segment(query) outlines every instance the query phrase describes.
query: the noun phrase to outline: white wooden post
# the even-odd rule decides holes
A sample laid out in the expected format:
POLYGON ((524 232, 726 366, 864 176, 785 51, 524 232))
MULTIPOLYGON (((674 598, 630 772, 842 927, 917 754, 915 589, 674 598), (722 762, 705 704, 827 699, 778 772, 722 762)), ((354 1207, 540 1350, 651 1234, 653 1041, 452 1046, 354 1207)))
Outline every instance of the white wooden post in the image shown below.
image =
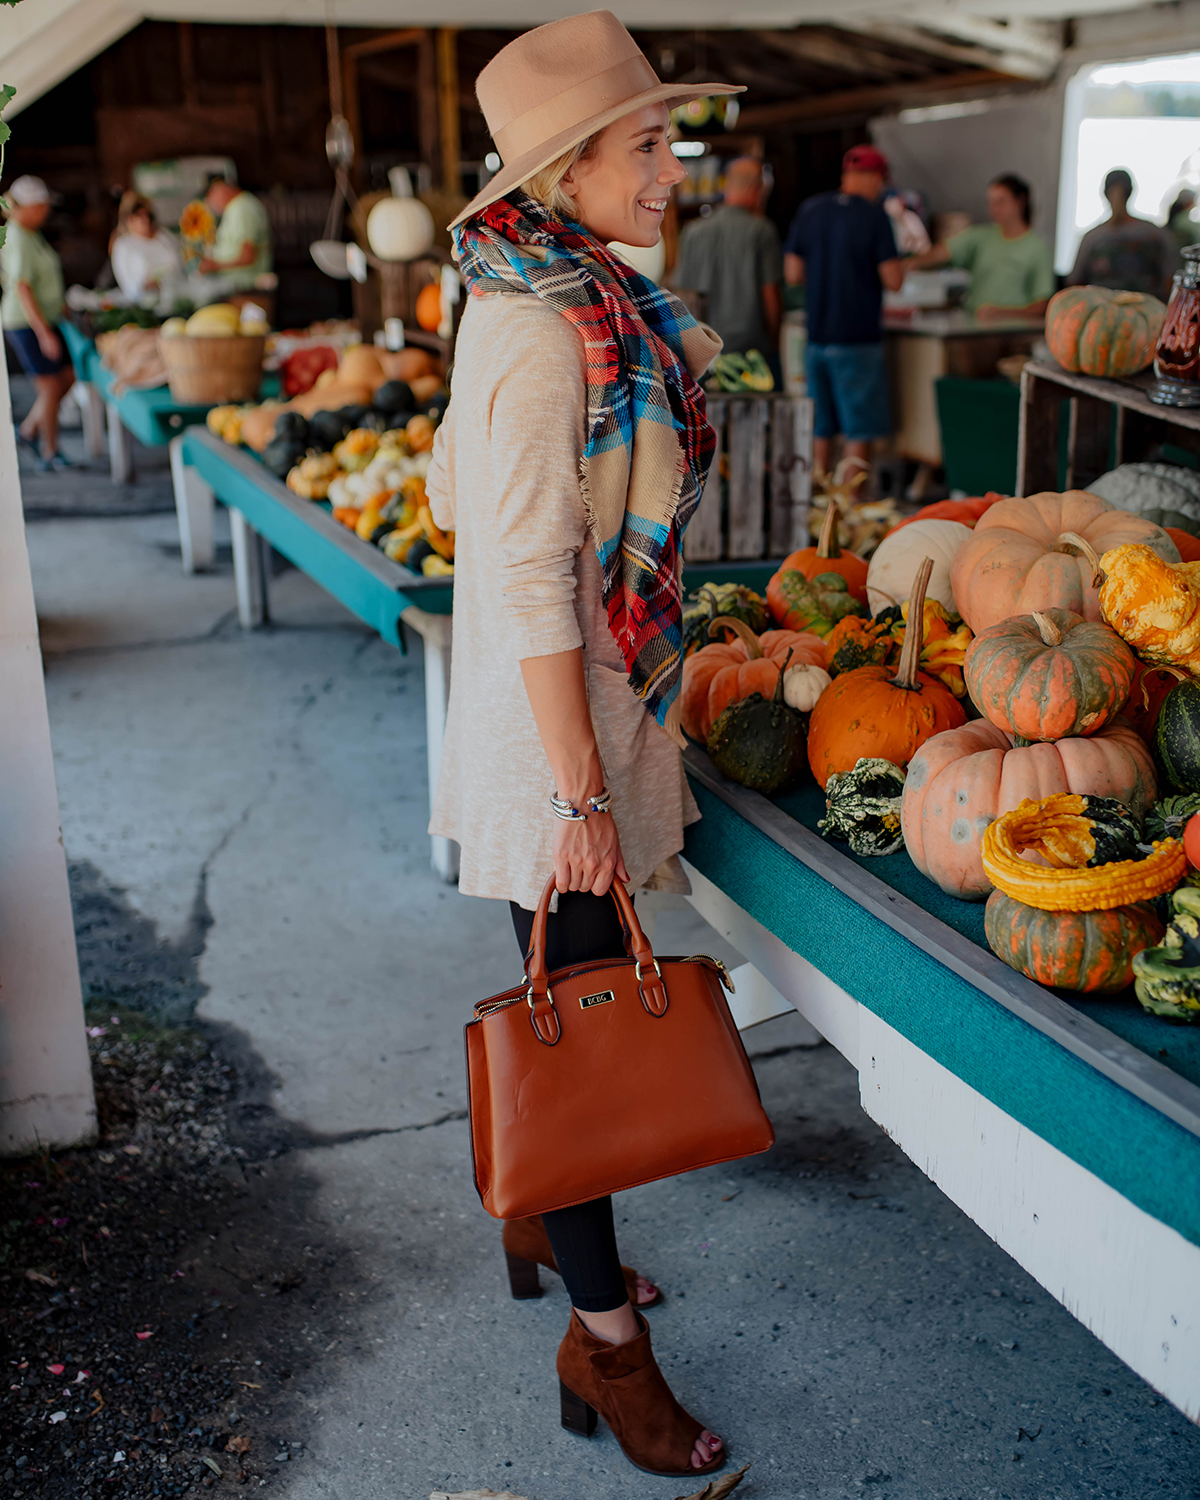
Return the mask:
POLYGON ((131 482, 133 476, 131 438, 121 420, 118 408, 115 402, 107 401, 108 436, 111 476, 113 482, 120 484, 131 482))
POLYGON ((65 856, 62 842, 37 627, 24 525, 7 375, 0 367, 0 541, 0 783, 0 1152, 11 1154, 84 1143, 96 1136, 96 1113, 86 1039, 65 856))
POLYGON ((76 380, 70 393, 80 411, 82 424, 85 454, 90 459, 102 458, 106 450, 104 432, 105 409, 103 400, 98 391, 90 383, 76 380))
POLYGON ((169 449, 173 488, 179 526, 183 573, 187 575, 212 569, 215 557, 214 530, 215 497, 212 488, 194 468, 186 464, 183 451, 184 438, 181 434, 171 439, 169 449))
POLYGON ((239 622, 244 629, 251 629, 263 624, 268 615, 269 605, 267 594, 268 589, 261 539, 249 524, 240 510, 229 506, 229 516, 239 622))
MULTIPOLYGON (((421 635, 423 639, 427 736, 427 779, 431 806, 439 775, 449 693, 452 633, 452 616, 432 614, 411 605, 401 616, 403 622, 421 635)), ((434 869, 445 882, 452 883, 457 880, 459 869, 459 849, 455 842, 439 835, 431 837, 431 862, 434 869)))

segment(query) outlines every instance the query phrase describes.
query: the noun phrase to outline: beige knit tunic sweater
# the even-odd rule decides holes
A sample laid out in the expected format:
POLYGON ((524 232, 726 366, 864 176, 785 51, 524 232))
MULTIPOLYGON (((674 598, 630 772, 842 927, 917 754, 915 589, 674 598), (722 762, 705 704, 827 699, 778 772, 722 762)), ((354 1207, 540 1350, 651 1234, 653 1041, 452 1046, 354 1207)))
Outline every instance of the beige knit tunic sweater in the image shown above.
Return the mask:
POLYGON ((647 715, 632 691, 601 600, 601 571, 586 523, 578 476, 587 410, 583 342, 568 321, 533 295, 499 293, 468 300, 457 341, 452 401, 437 434, 426 486, 437 525, 456 531, 451 687, 444 747, 429 832, 454 839, 461 847, 460 891, 472 895, 511 899, 532 910, 553 868, 552 845, 556 824, 547 800, 554 783, 521 677, 520 660, 583 647, 591 713, 631 885, 687 890, 677 858, 685 825, 700 817, 683 775, 679 748, 647 715))

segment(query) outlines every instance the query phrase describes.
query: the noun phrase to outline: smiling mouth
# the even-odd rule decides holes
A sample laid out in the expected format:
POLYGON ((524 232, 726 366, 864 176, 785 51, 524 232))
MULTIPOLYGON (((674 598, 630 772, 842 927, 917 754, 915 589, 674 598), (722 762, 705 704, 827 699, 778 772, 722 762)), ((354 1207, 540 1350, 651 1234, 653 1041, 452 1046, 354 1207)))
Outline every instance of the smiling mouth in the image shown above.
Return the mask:
POLYGON ((665 208, 668 200, 664 198, 660 199, 648 200, 638 200, 638 206, 652 212, 665 212, 665 208))

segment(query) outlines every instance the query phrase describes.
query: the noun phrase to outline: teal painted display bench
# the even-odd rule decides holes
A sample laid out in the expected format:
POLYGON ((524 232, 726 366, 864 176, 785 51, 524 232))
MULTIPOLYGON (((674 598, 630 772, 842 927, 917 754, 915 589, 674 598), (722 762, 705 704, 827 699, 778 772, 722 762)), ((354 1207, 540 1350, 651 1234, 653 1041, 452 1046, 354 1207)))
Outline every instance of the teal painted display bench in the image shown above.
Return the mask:
POLYGON ((948 899, 900 853, 881 859, 855 859, 814 832, 824 799, 813 785, 774 802, 727 782, 695 748, 686 763, 703 819, 688 829, 684 853, 697 909, 738 947, 754 967, 858 1067, 863 1106, 958 1204, 1126 1361, 1195 1420, 1200 1412, 1200 1032, 1148 1018, 1128 997, 1091 1002, 1044 989, 1000 963, 982 942, 982 907, 948 899))

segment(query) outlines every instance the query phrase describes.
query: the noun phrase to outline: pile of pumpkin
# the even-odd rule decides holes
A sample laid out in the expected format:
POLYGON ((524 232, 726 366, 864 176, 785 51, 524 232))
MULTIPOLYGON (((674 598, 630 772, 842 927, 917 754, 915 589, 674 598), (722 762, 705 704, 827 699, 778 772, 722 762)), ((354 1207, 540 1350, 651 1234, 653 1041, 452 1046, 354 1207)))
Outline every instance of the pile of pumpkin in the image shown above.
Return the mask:
POLYGON ((856 854, 886 854, 905 846, 916 867, 948 895, 987 902, 987 935, 1004 961, 1043 983, 1083 991, 1116 992, 1134 980, 1146 1008, 1175 1019, 1200 1019, 1200 915, 1185 850, 1200 865, 1200 495, 1195 503, 1157 504, 1162 497, 1152 480, 1187 487, 1194 475, 1130 473, 1127 465, 1096 486, 1120 489, 1125 510, 1090 492, 943 503, 888 534, 869 564, 838 549, 834 521, 815 547, 793 555, 770 582, 765 602, 776 628, 760 635, 736 598, 698 600, 713 617, 695 624, 684 671, 683 728, 706 744, 723 773, 768 793, 788 785, 807 763, 828 798, 823 831, 849 840, 856 854), (694 643, 695 630, 737 638, 707 647, 694 643))
POLYGON ((407 349, 395 355, 359 344, 346 350, 336 368, 325 372, 310 391, 286 403, 270 402, 250 407, 213 407, 207 425, 227 442, 245 445, 257 454, 266 468, 302 498, 330 505, 334 518, 397 562, 428 577, 454 573, 454 534, 438 529, 425 498, 425 483, 435 432, 448 403, 435 359, 424 351, 407 349))

